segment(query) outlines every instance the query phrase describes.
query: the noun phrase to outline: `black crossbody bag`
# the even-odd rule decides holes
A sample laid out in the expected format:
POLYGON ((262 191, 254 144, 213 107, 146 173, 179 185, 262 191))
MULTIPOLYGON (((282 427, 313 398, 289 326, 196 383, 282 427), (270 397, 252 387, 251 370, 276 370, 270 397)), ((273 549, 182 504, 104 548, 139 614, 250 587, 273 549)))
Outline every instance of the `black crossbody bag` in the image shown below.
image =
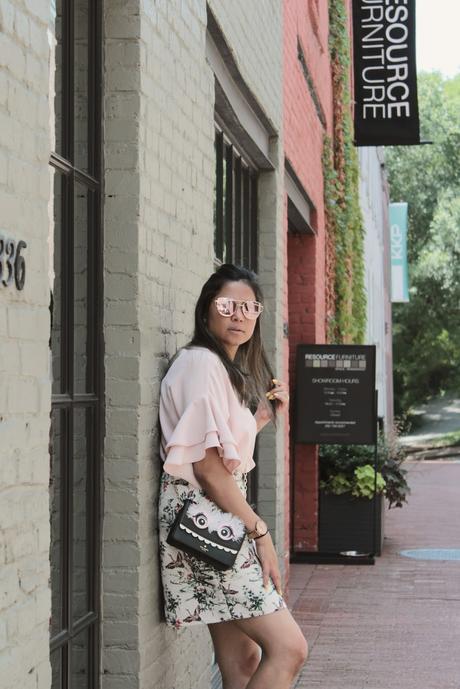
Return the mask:
POLYGON ((207 499, 200 503, 187 498, 182 507, 178 512, 168 534, 167 543, 211 565, 219 570, 227 570, 232 567, 241 548, 246 534, 244 523, 234 515, 222 512, 216 505, 207 499))

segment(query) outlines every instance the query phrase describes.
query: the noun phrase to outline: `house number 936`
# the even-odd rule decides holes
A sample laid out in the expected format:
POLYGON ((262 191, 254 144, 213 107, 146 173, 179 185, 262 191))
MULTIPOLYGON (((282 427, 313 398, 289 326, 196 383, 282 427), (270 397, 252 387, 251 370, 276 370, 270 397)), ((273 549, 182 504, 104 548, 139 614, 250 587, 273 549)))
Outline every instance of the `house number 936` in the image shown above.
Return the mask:
POLYGON ((14 280, 15 285, 18 290, 22 290, 24 287, 26 271, 25 259, 21 254, 22 249, 26 248, 27 244, 22 240, 17 242, 0 234, 0 284, 6 287, 11 286, 14 280))

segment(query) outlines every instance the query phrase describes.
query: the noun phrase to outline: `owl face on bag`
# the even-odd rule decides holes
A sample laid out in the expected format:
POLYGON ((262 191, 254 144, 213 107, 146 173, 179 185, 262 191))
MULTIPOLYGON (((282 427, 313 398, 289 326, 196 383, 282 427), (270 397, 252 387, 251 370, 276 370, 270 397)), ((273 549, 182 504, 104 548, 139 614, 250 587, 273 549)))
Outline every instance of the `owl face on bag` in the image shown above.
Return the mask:
POLYGON ((245 527, 243 521, 230 513, 224 513, 220 510, 216 508, 214 504, 208 500, 200 500, 200 502, 191 504, 183 521, 184 526, 199 540, 219 549, 231 549, 239 545, 239 542, 245 533, 245 527))

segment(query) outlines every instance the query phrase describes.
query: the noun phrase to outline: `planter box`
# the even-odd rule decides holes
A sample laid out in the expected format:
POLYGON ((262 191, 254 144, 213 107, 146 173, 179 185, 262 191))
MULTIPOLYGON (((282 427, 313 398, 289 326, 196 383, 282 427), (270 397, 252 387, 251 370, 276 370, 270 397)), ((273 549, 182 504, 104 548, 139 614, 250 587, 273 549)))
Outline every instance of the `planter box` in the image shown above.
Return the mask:
MULTIPOLYGON (((348 494, 339 495, 327 494, 320 490, 319 513, 319 551, 323 553, 337 553, 354 550, 363 553, 374 553, 373 527, 374 521, 374 499, 362 498, 356 498, 348 494)), ((380 555, 383 543, 383 521, 385 502, 384 498, 380 493, 376 498, 377 502, 376 529, 376 545, 374 554, 380 555)))

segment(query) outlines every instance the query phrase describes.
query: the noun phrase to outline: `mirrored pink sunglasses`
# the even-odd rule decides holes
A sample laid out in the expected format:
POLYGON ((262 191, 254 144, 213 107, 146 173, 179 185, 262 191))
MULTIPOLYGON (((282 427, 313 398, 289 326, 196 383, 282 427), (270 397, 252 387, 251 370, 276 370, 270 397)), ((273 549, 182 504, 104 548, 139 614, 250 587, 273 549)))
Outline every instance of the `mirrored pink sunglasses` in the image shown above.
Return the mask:
POLYGON ((259 302, 251 300, 243 301, 245 300, 237 300, 230 298, 220 297, 214 300, 219 314, 225 317, 231 317, 235 312, 238 306, 240 306, 244 317, 251 320, 255 320, 259 317, 263 310, 263 305, 259 302))

